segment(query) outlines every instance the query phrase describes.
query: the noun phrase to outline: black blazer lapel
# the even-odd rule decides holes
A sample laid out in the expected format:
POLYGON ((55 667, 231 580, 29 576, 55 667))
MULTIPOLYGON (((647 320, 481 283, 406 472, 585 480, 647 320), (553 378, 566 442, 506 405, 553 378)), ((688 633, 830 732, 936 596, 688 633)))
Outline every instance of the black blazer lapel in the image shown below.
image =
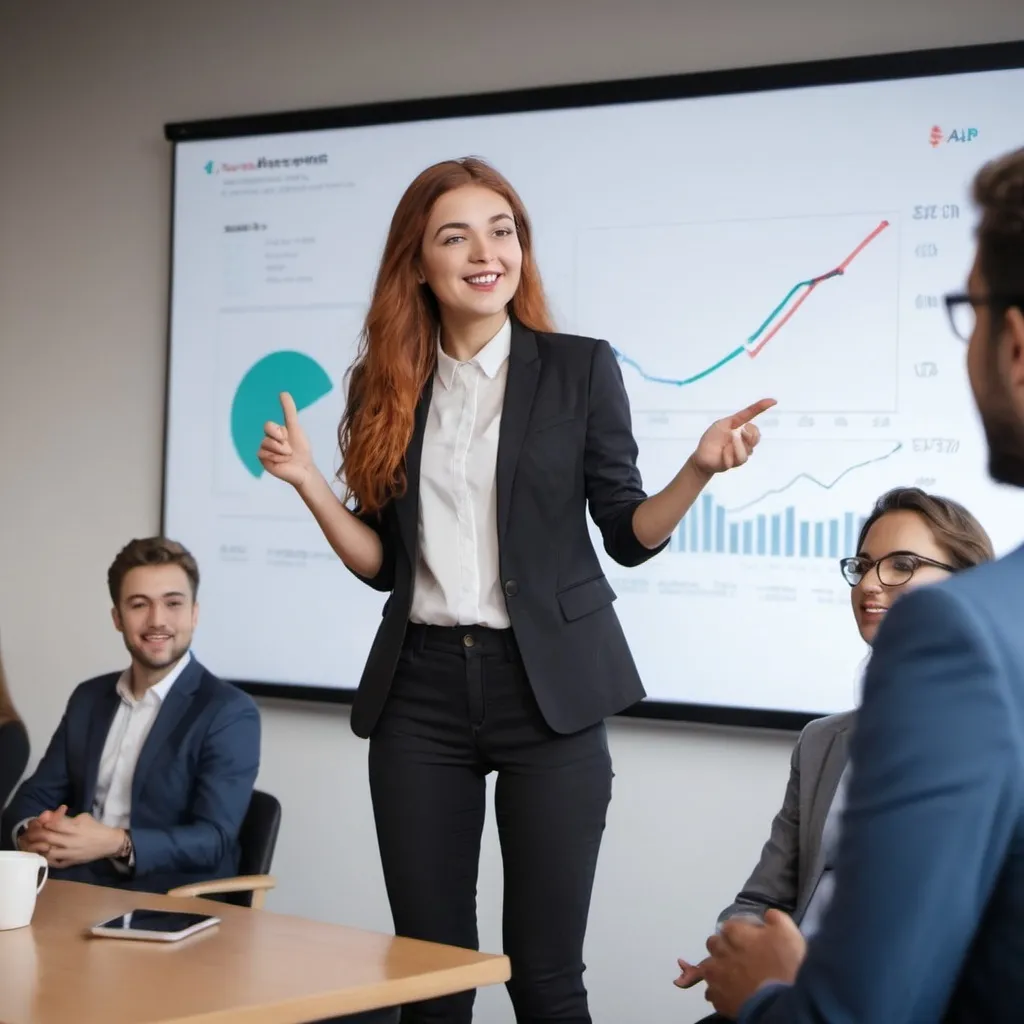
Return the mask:
POLYGON ((147 776, 152 767, 157 754, 167 745, 173 731, 189 709, 193 695, 201 681, 203 669, 193 655, 190 662, 172 686, 165 698, 141 750, 133 776, 131 796, 131 804, 133 808, 140 802, 141 794, 147 776))
POLYGON ((508 522, 514 479, 519 456, 526 434, 540 372, 540 360, 535 334, 513 319, 508 372, 500 426, 496 471, 497 507, 497 524, 499 544, 503 541, 508 522))
POLYGON ((90 715, 86 742, 85 773, 83 783, 82 813, 92 813, 99 768, 105 743, 121 700, 116 689, 119 676, 115 676, 94 705, 90 715))
POLYGON ((422 450, 427 416, 430 406, 434 376, 432 372, 423 388, 416 408, 413 434, 406 451, 405 466, 407 483, 405 494, 395 500, 395 508, 401 537, 408 553, 411 565, 415 568, 418 543, 419 480, 422 450))

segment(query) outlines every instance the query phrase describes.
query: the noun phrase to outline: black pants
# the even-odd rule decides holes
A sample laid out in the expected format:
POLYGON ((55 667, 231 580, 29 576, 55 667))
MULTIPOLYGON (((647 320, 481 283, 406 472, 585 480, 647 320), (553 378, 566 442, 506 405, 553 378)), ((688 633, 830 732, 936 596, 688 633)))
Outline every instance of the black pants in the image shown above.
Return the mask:
MULTIPOLYGON (((567 737, 548 729, 534 701, 511 630, 410 626, 384 714, 369 744, 369 778, 382 865, 396 934, 478 950, 476 887, 486 793, 485 775, 496 770, 495 811, 504 869, 503 947, 512 964, 507 986, 519 1024, 590 1024, 584 977, 583 946, 598 855, 611 794, 612 770, 604 723, 567 737)), ((401 1024, 470 1024, 474 991, 403 1007, 401 1024)), ((565 686, 586 686, 586 679, 565 679, 565 686)))

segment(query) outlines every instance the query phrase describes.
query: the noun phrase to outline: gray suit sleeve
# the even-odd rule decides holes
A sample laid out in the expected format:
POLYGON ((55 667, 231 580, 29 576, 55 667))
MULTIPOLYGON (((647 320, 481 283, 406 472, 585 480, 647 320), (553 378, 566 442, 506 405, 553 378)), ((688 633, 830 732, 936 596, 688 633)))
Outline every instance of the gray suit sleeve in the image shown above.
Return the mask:
POLYGON ((773 820, 769 837, 764 845, 757 865, 732 904, 723 910, 717 920, 718 925, 737 914, 755 914, 761 917, 768 908, 779 909, 791 915, 795 911, 798 893, 799 835, 800 754, 803 736, 802 732, 792 751, 790 772, 782 807, 773 820))

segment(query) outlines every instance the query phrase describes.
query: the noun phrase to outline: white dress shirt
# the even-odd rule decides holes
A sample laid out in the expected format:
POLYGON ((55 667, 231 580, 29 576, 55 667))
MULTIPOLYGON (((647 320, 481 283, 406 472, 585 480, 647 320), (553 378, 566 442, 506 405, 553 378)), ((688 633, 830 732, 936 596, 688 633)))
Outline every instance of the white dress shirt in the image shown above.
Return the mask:
POLYGON ((420 470, 419 547, 410 617, 412 621, 440 626, 475 625, 506 629, 510 623, 500 582, 497 529, 496 460, 511 341, 511 323, 507 319, 496 335, 470 360, 462 363, 445 354, 438 344, 438 361, 424 436, 420 470))
POLYGON ((804 937, 809 940, 819 929, 822 920, 833 898, 835 880, 834 867, 839 846, 841 833, 841 825, 850 773, 850 767, 848 763, 840 776, 834 797, 824 823, 821 841, 821 855, 823 859, 823 871, 802 917, 799 928, 804 937))
POLYGON ((114 828, 127 828, 130 822, 131 810, 131 793, 135 770, 140 753, 168 693, 191 659, 190 651, 186 653, 159 683, 149 688, 140 699, 134 697, 131 687, 131 668, 127 669, 118 680, 116 688, 120 701, 106 738, 99 765, 92 814, 99 822, 114 828))

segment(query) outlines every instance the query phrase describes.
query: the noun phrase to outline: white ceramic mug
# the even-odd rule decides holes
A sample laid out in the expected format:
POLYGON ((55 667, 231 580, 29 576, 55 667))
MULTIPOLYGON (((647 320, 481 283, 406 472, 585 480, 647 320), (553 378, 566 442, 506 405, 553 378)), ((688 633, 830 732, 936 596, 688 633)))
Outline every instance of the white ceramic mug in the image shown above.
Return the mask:
POLYGON ((0 931, 27 927, 31 922, 34 912, 37 895, 48 879, 48 866, 46 860, 38 854, 29 852, 0 851, 0 931))

